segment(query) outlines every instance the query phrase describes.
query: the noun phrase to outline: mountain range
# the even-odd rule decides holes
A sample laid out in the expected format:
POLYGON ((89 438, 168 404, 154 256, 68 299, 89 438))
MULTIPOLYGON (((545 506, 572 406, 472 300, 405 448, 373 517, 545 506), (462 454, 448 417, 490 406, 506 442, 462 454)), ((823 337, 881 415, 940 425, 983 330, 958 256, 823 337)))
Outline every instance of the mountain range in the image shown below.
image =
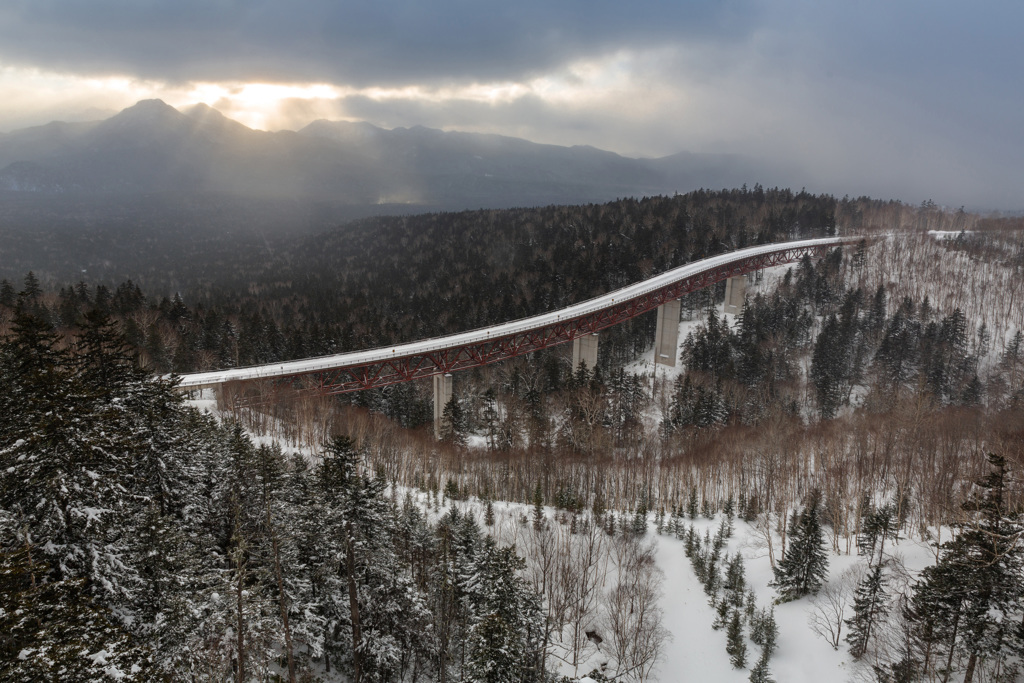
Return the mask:
POLYGON ((563 147, 496 135, 444 131, 421 127, 385 129, 366 123, 318 120, 297 131, 265 132, 249 128, 202 104, 180 111, 159 100, 144 100, 103 121, 80 123, 55 122, 0 135, 0 202, 13 202, 21 208, 57 198, 100 220, 107 206, 161 196, 185 197, 198 206, 196 220, 229 200, 232 206, 249 197, 261 202, 320 205, 314 219, 306 209, 303 220, 328 223, 349 217, 379 213, 600 202, 620 197, 684 192, 701 187, 717 188, 762 182, 785 183, 754 161, 740 156, 682 153, 655 159, 635 159, 587 146, 563 147))

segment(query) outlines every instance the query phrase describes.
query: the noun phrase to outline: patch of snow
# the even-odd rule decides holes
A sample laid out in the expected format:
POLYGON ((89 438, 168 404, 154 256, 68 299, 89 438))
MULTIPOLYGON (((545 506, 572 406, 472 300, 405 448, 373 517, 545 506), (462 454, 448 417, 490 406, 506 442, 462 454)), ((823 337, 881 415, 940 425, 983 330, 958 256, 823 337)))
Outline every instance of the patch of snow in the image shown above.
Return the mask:
POLYGON ((931 236, 941 239, 952 239, 962 234, 972 234, 976 231, 970 230, 954 231, 932 230, 928 230, 927 233, 931 236))

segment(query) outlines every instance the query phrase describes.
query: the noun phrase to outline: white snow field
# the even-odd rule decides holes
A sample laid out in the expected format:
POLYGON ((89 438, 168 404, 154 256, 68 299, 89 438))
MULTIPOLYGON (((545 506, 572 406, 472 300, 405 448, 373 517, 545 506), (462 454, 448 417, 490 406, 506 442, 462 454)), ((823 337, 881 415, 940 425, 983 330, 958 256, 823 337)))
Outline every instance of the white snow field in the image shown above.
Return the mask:
MULTIPOLYGON (((666 532, 658 536, 651 516, 646 537, 656 544, 656 563, 664 575, 663 592, 659 605, 663 612, 663 624, 671 635, 652 680, 670 683, 685 681, 739 683, 749 680, 750 671, 760 655, 760 648, 747 638, 747 666, 743 669, 734 668, 726 651, 726 631, 712 629, 716 614, 684 551, 684 542, 666 532)), ((837 651, 813 630, 809 620, 814 612, 813 595, 774 607, 779 630, 778 648, 770 660, 771 677, 779 683, 826 683, 856 680, 869 672, 865 665, 853 662, 844 639, 837 651)), ((735 519, 733 537, 726 542, 722 557, 740 552, 743 556, 747 582, 756 594, 758 607, 770 607, 777 595, 769 584, 773 578, 771 564, 759 531, 741 520, 735 519)), ((886 545, 886 558, 897 558, 912 576, 935 561, 933 548, 919 541, 902 539, 896 545, 886 545)), ((838 582, 845 571, 857 565, 865 565, 867 558, 854 554, 837 554, 829 550, 830 583, 838 582)), ((522 503, 494 504, 499 518, 498 526, 531 514, 532 509, 522 503)), ((702 537, 707 529, 714 536, 724 515, 720 513, 710 520, 699 516, 692 523, 702 537)), ((607 657, 596 651, 580 670, 579 674, 587 673, 607 657)), ((461 509, 473 511, 479 521, 483 520, 483 505, 475 502, 458 504, 461 509)), ((553 524, 556 512, 553 508, 544 508, 553 524)), ((614 574, 610 574, 605 590, 614 585, 614 574)), ((782 541, 776 534, 774 541, 777 554, 782 541)), ((852 614, 852 597, 845 616, 852 614)), ((573 670, 563 668, 561 673, 571 675, 573 670)))

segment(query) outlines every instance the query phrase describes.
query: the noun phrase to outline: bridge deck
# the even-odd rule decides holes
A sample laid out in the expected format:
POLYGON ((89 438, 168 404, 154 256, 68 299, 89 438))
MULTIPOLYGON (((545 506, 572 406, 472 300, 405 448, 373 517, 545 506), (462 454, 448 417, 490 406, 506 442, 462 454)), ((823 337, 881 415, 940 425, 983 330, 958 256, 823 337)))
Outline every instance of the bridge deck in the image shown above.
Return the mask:
POLYGON ((386 347, 264 365, 182 375, 179 386, 184 389, 209 387, 231 382, 262 380, 328 373, 336 376, 318 381, 322 388, 334 387, 337 393, 384 385, 483 364, 564 342, 606 327, 653 308, 665 301, 737 274, 768 266, 795 261, 807 253, 817 253, 827 248, 860 241, 860 237, 805 240, 752 247, 704 259, 667 271, 649 279, 556 311, 475 330, 386 347), (540 340, 533 332, 559 330, 540 340), (621 315, 594 317, 611 311, 624 311, 621 315), (347 370, 346 378, 340 382, 335 374, 347 370), (590 323, 582 325, 566 325, 589 319, 590 323), (500 353, 494 351, 499 342, 505 342, 500 353), (410 365, 410 358, 423 360, 410 365), (523 340, 510 346, 508 340, 523 340), (681 283, 692 283, 682 290, 681 283))

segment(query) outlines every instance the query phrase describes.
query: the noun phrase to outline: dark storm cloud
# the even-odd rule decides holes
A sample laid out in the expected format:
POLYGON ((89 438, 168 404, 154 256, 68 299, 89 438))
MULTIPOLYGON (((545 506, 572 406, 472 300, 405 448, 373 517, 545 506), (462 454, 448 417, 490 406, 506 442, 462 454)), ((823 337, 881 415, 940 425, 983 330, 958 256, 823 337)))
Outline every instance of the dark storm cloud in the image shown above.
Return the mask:
MULTIPOLYGON (((330 83, 341 97, 312 95, 281 102, 279 115, 262 125, 295 128, 319 117, 361 119, 387 127, 416 125, 499 133, 559 144, 588 144, 630 155, 658 156, 684 150, 746 154, 804 169, 794 184, 816 190, 1008 209, 1024 209, 1024 139, 1020 123, 1024 102, 1024 3, 993 0, 750 0, 634 2, 532 0, 483 3, 466 0, 273 0, 0 0, 0 66, 31 67, 8 78, 0 121, 26 120, 36 94, 26 85, 14 96, 19 77, 35 68, 62 76, 121 75, 152 79, 138 87, 183 103, 188 92, 197 81, 216 82, 226 90, 244 82, 330 83), (516 85, 491 98, 488 87, 516 85)), ((87 87, 74 99, 53 106, 118 108, 131 103, 123 91, 90 103, 87 87)), ((225 112, 242 114, 249 101, 223 96, 225 112)), ((63 91, 42 85, 39 96, 63 91)))
POLYGON ((758 20, 752 0, 714 0, 699 2, 628 2, 600 0, 526 0, 488 3, 470 0, 255 0, 21 0, 0 9, 0 61, 82 73, 104 72, 173 80, 272 80, 384 85, 417 82, 514 79, 555 67, 570 59, 604 53, 622 47, 640 48, 682 40, 743 38, 758 20))

